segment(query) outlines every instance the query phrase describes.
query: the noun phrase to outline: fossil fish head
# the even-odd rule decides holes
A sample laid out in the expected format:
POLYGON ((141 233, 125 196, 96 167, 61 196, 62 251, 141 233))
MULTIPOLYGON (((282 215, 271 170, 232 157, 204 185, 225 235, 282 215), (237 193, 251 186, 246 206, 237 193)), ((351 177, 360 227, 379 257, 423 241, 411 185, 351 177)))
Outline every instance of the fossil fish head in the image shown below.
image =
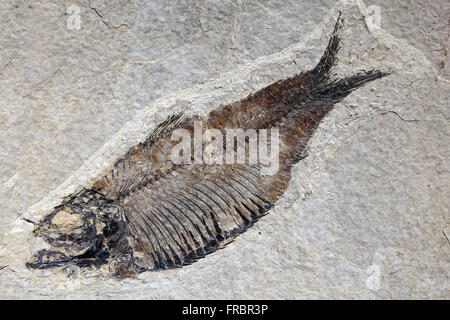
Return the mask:
POLYGON ((56 247, 63 247, 72 248, 78 251, 85 249, 90 246, 89 236, 96 233, 95 222, 95 217, 84 214, 67 206, 56 207, 53 212, 42 219, 34 228, 34 234, 43 238, 52 245, 56 247))
POLYGON ((100 195, 90 192, 85 192, 76 195, 55 208, 52 212, 43 217, 41 221, 36 224, 33 232, 35 236, 43 238, 50 246, 50 249, 44 249, 37 252, 27 264, 28 268, 35 268, 42 269, 75 265, 79 266, 100 265, 105 263, 110 254, 109 249, 113 244, 114 237, 120 228, 117 207, 112 203, 104 203, 100 195))

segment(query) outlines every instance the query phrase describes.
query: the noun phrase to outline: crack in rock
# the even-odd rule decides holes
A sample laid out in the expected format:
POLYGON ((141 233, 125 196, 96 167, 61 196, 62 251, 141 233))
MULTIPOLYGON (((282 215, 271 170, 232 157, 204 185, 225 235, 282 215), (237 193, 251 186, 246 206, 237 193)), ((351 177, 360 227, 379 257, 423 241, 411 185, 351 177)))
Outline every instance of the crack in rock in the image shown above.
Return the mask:
POLYGON ((384 115, 390 113, 394 114, 400 119, 403 121, 408 122, 420 122, 420 120, 418 119, 406 119, 399 115, 396 111, 390 110, 385 110, 387 111, 383 111, 379 114, 384 115))
POLYGON ((48 79, 42 81, 35 85, 34 88, 32 88, 31 92, 30 92, 22 97, 22 98, 26 98, 32 95, 34 93, 43 90, 45 86, 47 86, 49 83, 53 78, 61 69, 64 66, 60 66, 60 67, 50 75, 48 79))
POLYGON ((101 14, 100 13, 97 8, 91 6, 91 0, 89 0, 89 8, 96 13, 97 16, 100 17, 101 20, 105 26, 109 29, 120 29, 121 27, 125 27, 129 29, 131 29, 131 28, 127 23, 123 23, 117 26, 111 25, 107 22, 104 19, 103 15, 101 14))
POLYGON ((442 229, 442 232, 448 243, 450 246, 450 241, 447 235, 446 234, 444 229, 442 229))

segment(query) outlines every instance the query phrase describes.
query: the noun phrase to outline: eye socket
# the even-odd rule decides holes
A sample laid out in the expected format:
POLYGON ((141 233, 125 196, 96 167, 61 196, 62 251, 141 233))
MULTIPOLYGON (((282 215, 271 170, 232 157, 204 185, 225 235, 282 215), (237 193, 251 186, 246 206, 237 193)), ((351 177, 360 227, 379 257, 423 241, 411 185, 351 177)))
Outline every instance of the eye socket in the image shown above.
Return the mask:
POLYGON ((56 213, 51 220, 51 224, 55 226, 56 228, 61 229, 73 229, 78 228, 83 226, 83 220, 80 215, 80 214, 67 207, 65 207, 56 213))

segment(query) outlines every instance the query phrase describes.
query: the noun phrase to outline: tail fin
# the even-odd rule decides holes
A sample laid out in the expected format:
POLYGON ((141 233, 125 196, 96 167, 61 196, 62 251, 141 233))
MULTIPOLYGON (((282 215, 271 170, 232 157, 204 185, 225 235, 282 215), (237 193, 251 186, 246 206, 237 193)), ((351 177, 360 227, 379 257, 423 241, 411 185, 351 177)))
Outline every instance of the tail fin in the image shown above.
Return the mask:
POLYGON ((340 101, 350 94, 354 90, 364 85, 377 79, 382 78, 389 75, 389 72, 382 72, 378 70, 371 70, 367 71, 361 72, 355 75, 347 77, 342 79, 334 80, 324 85, 320 86, 315 90, 314 94, 314 100, 321 101, 330 101, 336 103, 340 101))
POLYGON ((341 16, 341 12, 339 12, 339 15, 334 27, 332 34, 325 51, 316 67, 310 73, 314 74, 318 83, 321 83, 329 79, 330 71, 336 64, 338 60, 337 55, 340 49, 340 45, 341 39, 339 35, 343 27, 343 22, 341 16))
POLYGON ((382 72, 378 70, 374 70, 364 71, 352 76, 341 79, 334 80, 330 80, 330 72, 336 64, 338 60, 337 55, 340 49, 341 38, 338 36, 343 27, 343 20, 341 17, 341 11, 339 15, 330 39, 324 53, 316 67, 311 71, 317 86, 312 95, 316 101, 330 101, 335 103, 342 100, 354 90, 372 81, 386 76, 390 74, 389 72, 382 72))

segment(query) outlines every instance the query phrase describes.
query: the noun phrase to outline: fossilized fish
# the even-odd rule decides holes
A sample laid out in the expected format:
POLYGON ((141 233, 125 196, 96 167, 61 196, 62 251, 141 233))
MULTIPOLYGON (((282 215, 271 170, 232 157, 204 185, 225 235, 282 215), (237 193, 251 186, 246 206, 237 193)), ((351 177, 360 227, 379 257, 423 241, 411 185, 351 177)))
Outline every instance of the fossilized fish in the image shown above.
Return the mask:
MULTIPOLYGON (((316 67, 287 79, 278 81, 241 100, 211 111, 208 115, 188 117, 182 114, 171 116, 164 122, 143 142, 133 147, 98 181, 67 198, 49 214, 35 225, 34 234, 44 238, 52 247, 38 251, 26 265, 30 268, 41 269, 74 265, 81 267, 107 265, 115 277, 128 277, 144 271, 179 267, 189 264, 222 247, 251 226, 269 210, 284 193, 290 181, 292 167, 301 159, 308 141, 325 115, 333 109, 334 105, 356 89, 388 74, 377 70, 364 71, 342 79, 330 79, 330 72, 337 61, 343 20, 339 17, 324 53, 316 67), (186 163, 175 163, 171 159, 178 142, 173 140, 172 133, 179 129, 193 135, 199 123, 202 130, 215 129, 224 134, 227 129, 258 130, 277 129, 279 138, 277 171, 272 174, 264 174, 264 164, 248 162, 228 164, 186 163)), ((248 141, 247 137, 245 151, 249 152, 248 141)), ((233 141, 233 149, 238 148, 233 141)))

